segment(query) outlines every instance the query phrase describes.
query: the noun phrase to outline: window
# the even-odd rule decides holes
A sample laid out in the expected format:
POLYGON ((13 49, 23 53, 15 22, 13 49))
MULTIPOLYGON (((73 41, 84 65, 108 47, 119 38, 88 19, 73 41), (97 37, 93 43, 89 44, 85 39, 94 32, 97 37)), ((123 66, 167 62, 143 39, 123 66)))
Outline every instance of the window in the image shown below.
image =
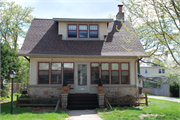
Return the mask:
POLYGON ((49 64, 50 66, 49 62, 44 63, 46 62, 42 63, 38 63, 38 84, 49 84, 49 64))
POLYGON ((52 63, 51 66, 51 84, 61 84, 62 77, 61 64, 62 63, 52 63))
POLYGON ((77 25, 68 25, 68 38, 77 38, 77 25))
POLYGON ((89 25, 89 37, 92 38, 98 38, 98 25, 89 25))
POLYGON ((162 69, 162 73, 165 73, 165 69, 162 69))
POLYGON ((79 25, 79 38, 87 38, 88 37, 87 32, 87 25, 79 25))
POLYGON ((146 68, 145 71, 146 75, 148 72, 148 70, 146 68))
POLYGON ((129 69, 129 63, 121 63, 121 84, 129 84, 130 82, 129 69))
POLYGON ((64 63, 63 67, 64 65, 64 72, 63 70, 64 75, 65 76, 63 76, 65 80, 66 80, 68 84, 74 84, 74 64, 72 63, 64 63))
POLYGON ((161 73, 161 69, 159 69, 159 73, 161 73))
POLYGON ((109 75, 109 63, 102 63, 101 66, 101 75, 102 83, 105 84, 109 84, 109 78, 110 80, 109 75))
POLYGON ((119 84, 119 63, 111 63, 111 84, 119 84))
POLYGON ((91 84, 97 84, 98 83, 99 75, 99 63, 91 63, 91 84))

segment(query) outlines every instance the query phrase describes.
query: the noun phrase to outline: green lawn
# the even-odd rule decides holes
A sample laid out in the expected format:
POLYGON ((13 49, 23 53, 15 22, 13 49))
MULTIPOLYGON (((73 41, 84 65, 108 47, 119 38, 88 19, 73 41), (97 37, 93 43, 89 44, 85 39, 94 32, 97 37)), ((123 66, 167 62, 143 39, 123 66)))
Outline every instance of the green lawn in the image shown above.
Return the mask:
POLYGON ((133 107, 125 109, 119 108, 118 107, 111 111, 106 109, 97 109, 98 114, 104 119, 102 120, 114 120, 135 119, 139 120, 140 119, 147 119, 145 120, 154 119, 171 119, 175 120, 175 119, 179 120, 180 118, 180 103, 176 102, 174 102, 162 100, 153 99, 149 98, 148 101, 150 101, 149 104, 149 106, 139 107, 133 107))
MULTIPOLYGON (((0 119, 3 120, 22 120, 20 119, 27 120, 32 120, 30 119, 35 120, 66 120, 64 119, 68 117, 68 114, 65 112, 61 110, 61 111, 59 110, 55 112, 54 113, 55 106, 53 110, 48 110, 40 111, 36 112, 35 109, 29 107, 27 108, 15 108, 16 102, 16 97, 15 97, 17 94, 14 95, 13 109, 13 113, 11 116, 11 100, 10 98, 5 100, 2 102, 1 103, 1 112, 0 119)), ((42 109, 41 107, 40 109, 42 109)))

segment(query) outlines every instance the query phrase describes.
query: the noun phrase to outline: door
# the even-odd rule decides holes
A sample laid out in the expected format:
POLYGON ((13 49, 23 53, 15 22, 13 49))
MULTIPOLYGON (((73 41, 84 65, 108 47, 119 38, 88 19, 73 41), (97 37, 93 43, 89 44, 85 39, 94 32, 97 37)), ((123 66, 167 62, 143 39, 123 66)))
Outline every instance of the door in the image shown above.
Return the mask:
POLYGON ((88 80, 87 69, 88 65, 86 64, 77 64, 77 90, 76 88, 77 93, 88 93, 89 91, 88 84, 88 80))

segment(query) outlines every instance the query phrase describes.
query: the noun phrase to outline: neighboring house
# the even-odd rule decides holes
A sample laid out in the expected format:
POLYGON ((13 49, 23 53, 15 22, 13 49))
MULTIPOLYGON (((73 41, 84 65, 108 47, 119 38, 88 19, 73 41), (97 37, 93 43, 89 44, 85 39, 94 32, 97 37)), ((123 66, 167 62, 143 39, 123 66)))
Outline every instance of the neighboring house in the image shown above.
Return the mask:
POLYGON ((28 93, 32 96, 58 96, 63 93, 62 86, 64 78, 70 86, 68 92, 72 94, 77 93, 91 93, 98 94, 97 86, 99 77, 101 78, 103 83, 103 93, 108 93, 109 96, 121 96, 130 95, 134 96, 138 95, 138 76, 137 63, 140 57, 148 57, 143 48, 138 37, 136 35, 134 30, 129 22, 124 20, 124 14, 122 11, 122 5, 119 5, 119 11, 116 17, 118 19, 114 21, 111 19, 87 19, 65 18, 41 19, 34 18, 26 36, 23 46, 17 55, 20 56, 24 56, 30 60, 30 84, 28 87, 28 93), (123 22, 123 26, 121 22, 121 18, 123 22))
POLYGON ((145 77, 160 77, 165 76, 166 72, 165 67, 160 66, 156 65, 158 66, 154 65, 151 65, 146 63, 141 63, 140 66, 140 74, 144 76, 145 77))

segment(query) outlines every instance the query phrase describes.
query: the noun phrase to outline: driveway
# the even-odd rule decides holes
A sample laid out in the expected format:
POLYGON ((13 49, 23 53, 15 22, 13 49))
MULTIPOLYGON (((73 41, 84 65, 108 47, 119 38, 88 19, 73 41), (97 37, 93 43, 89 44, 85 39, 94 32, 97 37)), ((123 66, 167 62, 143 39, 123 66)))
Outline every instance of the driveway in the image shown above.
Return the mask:
POLYGON ((168 97, 156 96, 148 95, 148 98, 151 98, 158 99, 171 101, 178 102, 180 103, 180 99, 176 98, 168 97))
POLYGON ((70 117, 65 120, 104 120, 99 116, 98 116, 95 110, 69 110, 68 112, 69 116, 70 117))

